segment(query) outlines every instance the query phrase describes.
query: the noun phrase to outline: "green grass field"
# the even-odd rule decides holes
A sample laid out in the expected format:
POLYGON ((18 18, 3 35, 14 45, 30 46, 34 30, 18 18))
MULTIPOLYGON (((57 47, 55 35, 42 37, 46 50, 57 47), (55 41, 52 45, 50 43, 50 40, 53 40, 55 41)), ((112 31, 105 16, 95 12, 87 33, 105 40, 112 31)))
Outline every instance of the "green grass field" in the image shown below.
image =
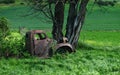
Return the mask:
MULTIPOLYGON (((52 28, 52 22, 48 21, 45 16, 38 15, 36 14, 37 15, 24 16, 29 14, 31 13, 31 9, 29 7, 25 6, 20 6, 22 5, 16 6, 12 5, 10 6, 1 6, 0 9, 0 17, 4 17, 8 18, 9 22, 10 22, 10 26, 13 28, 19 28, 20 26, 23 27, 23 26, 29 29, 48 29, 52 28)), ((83 30, 118 30, 119 32, 120 25, 120 20, 119 22, 120 13, 119 15, 120 11, 120 5, 116 5, 115 7, 108 7, 105 9, 100 8, 96 6, 92 7, 92 5, 89 5, 88 12, 86 18, 85 24, 84 25, 83 30), (91 11, 91 8, 93 9, 91 11)), ((66 11, 67 11, 69 6, 67 4, 66 8, 65 12, 66 12, 65 15, 65 23, 63 24, 66 24, 67 13, 66 11)))
POLYGON ((43 59, 35 57, 21 58, 0 58, 0 75, 120 75, 120 39, 119 41, 120 35, 119 37, 120 33, 117 31, 82 31, 81 33, 81 37, 79 41, 79 44, 77 48, 75 53, 68 54, 64 55, 54 55, 52 58, 48 59, 43 59))
POLYGON ((40 18, 38 14, 37 16, 34 15, 30 16, 32 15, 26 16, 27 15, 32 13, 30 8, 26 6, 7 6, 9 7, 4 7, 3 9, 3 6, 0 10, 0 15, 1 17, 5 17, 8 18, 10 25, 11 28, 15 28, 18 29, 20 27, 25 27, 29 29, 44 29, 49 28, 47 29, 52 28, 52 22, 48 22, 45 20, 46 16, 44 19, 44 16, 40 16, 40 18))
POLYGON ((0 61, 0 75, 120 75, 120 39, 119 41, 120 35, 119 37, 120 33, 118 32, 113 32, 97 31, 99 32, 94 31, 90 32, 91 31, 83 31, 81 34, 81 38, 80 40, 81 42, 76 50, 76 52, 74 53, 69 54, 65 55, 54 55, 52 58, 48 59, 43 59, 35 57, 23 58, 18 59, 16 58, 1 58, 0 61))
MULTIPOLYGON (((120 15, 120 6, 119 4, 114 7, 108 8, 107 7, 107 11, 105 11, 102 9, 98 7, 94 7, 92 11, 90 11, 89 10, 91 10, 91 6, 89 6, 89 7, 84 26, 80 36, 79 43, 75 53, 68 54, 64 55, 54 55, 52 58, 48 59, 43 59, 35 57, 23 58, 18 59, 16 58, 0 58, 0 75, 120 75, 120 35, 120 19, 119 21, 120 15)), ((29 29, 43 29, 47 30, 47 29, 51 30, 52 26, 52 23, 46 21, 44 17, 42 15, 42 18, 31 16, 23 17, 24 14, 25 16, 28 12, 29 14, 29 8, 26 6, 4 6, 0 7, 0 17, 7 17, 10 23, 11 28, 14 29, 14 28, 18 30, 19 26, 24 26, 29 29)), ((51 36, 50 32, 48 32, 49 37, 51 36)), ((67 11, 68 6, 67 6, 65 11, 67 11)), ((65 17, 66 19, 67 13, 64 14, 66 14, 65 17)))

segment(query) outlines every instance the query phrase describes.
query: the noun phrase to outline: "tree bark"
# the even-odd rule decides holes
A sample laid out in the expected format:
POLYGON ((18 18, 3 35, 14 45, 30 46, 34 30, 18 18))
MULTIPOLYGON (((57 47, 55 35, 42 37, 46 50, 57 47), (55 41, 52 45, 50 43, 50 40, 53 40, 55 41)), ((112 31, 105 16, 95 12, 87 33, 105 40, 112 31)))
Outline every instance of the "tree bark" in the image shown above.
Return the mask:
POLYGON ((59 43, 62 41, 63 35, 62 31, 64 19, 64 1, 62 0, 58 0, 60 1, 56 1, 55 9, 54 16, 53 29, 52 33, 53 35, 53 39, 57 40, 58 44, 59 43))
POLYGON ((70 3, 68 15, 66 27, 66 34, 65 35, 68 39, 69 41, 71 36, 72 35, 74 22, 77 15, 77 8, 78 0, 70 0, 70 3))
POLYGON ((76 18, 75 18, 73 26, 70 30, 71 31, 72 31, 71 36, 69 36, 70 40, 69 38, 69 43, 75 48, 77 46, 79 37, 80 36, 80 32, 82 28, 84 21, 86 12, 86 8, 89 1, 90 0, 81 0, 80 7, 79 8, 79 12, 77 14, 76 18), (74 29, 72 29, 72 28, 73 28, 74 29))

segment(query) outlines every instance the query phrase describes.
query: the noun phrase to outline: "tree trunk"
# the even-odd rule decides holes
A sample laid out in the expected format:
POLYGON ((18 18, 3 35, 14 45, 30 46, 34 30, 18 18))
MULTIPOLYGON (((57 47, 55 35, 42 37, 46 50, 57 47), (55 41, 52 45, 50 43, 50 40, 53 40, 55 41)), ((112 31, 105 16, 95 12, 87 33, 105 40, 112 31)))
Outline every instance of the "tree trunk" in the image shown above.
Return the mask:
MULTIPOLYGON (((71 32, 70 36, 66 36, 69 38, 69 43, 75 48, 77 46, 79 37, 80 36, 80 32, 83 25, 84 20, 86 12, 86 7, 89 1, 90 0, 81 0, 80 7, 79 6, 79 11, 74 19, 71 17, 71 20, 74 20, 74 23, 71 25, 74 25, 70 28, 67 24, 67 26, 69 29, 68 28, 69 31, 68 32, 70 31, 71 32)), ((69 33, 65 33, 67 34, 65 35, 69 35, 69 33)), ((69 8, 72 9, 72 7, 69 8)), ((76 12, 75 10, 74 12, 76 12)))
POLYGON ((63 28, 64 16, 64 1, 62 0, 58 0, 60 1, 56 1, 55 10, 54 15, 53 28, 52 35, 53 33, 53 37, 56 41, 57 40, 58 43, 60 43, 63 37, 62 28, 63 28))
POLYGON ((70 3, 68 15, 66 29, 66 34, 65 35, 68 39, 69 41, 71 36, 72 35, 74 22, 77 15, 77 8, 78 0, 70 0, 70 3))

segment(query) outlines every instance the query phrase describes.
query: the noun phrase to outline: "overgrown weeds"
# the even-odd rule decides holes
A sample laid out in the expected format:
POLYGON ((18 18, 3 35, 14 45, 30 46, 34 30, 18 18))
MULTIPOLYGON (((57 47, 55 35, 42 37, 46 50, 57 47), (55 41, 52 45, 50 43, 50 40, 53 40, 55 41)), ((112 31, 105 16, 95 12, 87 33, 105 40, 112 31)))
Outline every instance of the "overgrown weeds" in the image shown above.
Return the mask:
POLYGON ((8 22, 6 18, 1 18, 0 21, 0 57, 4 56, 5 57, 22 57, 26 55, 27 55, 27 51, 25 49, 25 40, 24 35, 23 37, 20 33, 11 31, 9 28, 9 26, 8 22))

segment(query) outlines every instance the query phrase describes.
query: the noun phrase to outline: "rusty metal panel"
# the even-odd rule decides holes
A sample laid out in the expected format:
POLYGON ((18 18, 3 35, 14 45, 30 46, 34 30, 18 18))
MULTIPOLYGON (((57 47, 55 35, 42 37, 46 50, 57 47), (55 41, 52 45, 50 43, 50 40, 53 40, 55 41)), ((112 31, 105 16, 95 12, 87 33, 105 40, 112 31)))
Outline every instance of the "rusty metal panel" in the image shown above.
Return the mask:
POLYGON ((74 52, 75 52, 75 51, 72 46, 72 45, 68 43, 68 39, 65 37, 63 37, 63 42, 58 44, 55 46, 56 52, 55 53, 59 52, 57 53, 61 52, 65 53, 63 52, 70 52, 68 53, 74 52))
POLYGON ((29 50, 30 54, 33 55, 34 55, 46 58, 49 57, 49 50, 50 46, 49 46, 52 42, 52 40, 48 38, 47 37, 45 33, 46 32, 44 32, 41 30, 33 30, 26 33, 26 49, 29 50), (36 36, 35 35, 37 35, 37 39, 36 36))
POLYGON ((67 52, 72 53, 70 52, 75 52, 75 51, 72 46, 71 44, 67 43, 60 43, 56 45, 55 48, 56 49, 55 53, 63 54, 67 52))

